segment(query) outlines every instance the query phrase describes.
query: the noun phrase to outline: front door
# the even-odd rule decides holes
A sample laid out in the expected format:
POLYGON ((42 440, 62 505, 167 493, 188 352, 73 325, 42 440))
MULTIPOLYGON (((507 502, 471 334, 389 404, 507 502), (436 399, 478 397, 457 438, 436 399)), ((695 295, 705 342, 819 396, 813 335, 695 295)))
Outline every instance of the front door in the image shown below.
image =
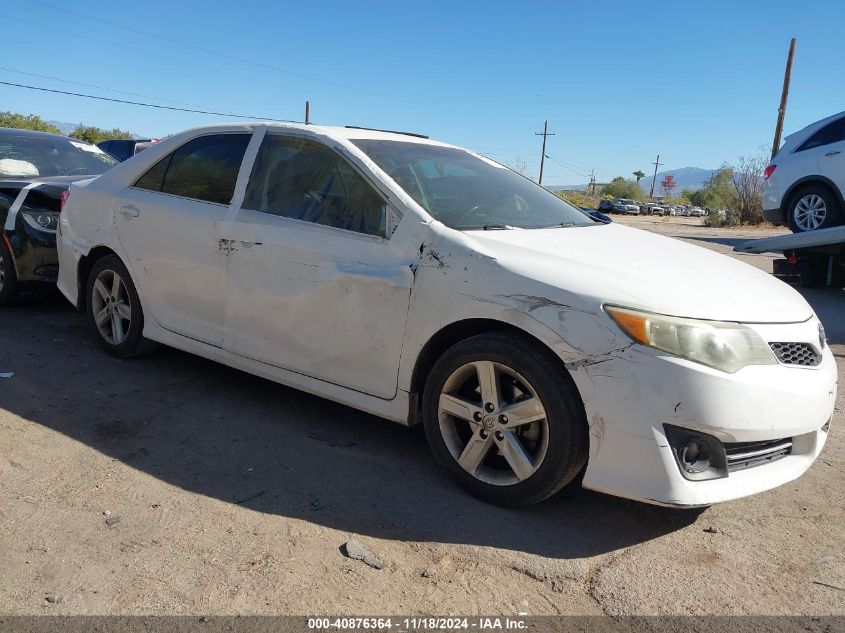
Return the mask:
POLYGON ((261 145, 232 231, 226 323, 228 332, 225 347, 236 354, 379 397, 392 398, 396 393, 398 367, 413 280, 412 259, 388 240, 398 216, 362 175, 331 149, 313 140, 267 133, 261 145))

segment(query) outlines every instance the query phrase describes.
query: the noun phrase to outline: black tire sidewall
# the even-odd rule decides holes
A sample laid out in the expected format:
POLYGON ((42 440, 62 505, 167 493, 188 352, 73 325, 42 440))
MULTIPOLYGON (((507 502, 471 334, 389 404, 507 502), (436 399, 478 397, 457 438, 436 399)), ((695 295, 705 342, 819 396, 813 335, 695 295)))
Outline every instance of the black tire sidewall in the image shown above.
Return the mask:
POLYGON ((436 362, 427 380, 423 397, 423 422, 428 443, 438 463, 445 468, 452 478, 474 496, 490 503, 507 506, 523 506, 538 502, 554 494, 576 478, 586 462, 588 454, 588 429, 582 401, 574 384, 560 361, 549 351, 528 338, 514 333, 504 331, 474 336, 453 346, 436 362), (488 360, 507 365, 525 378, 536 391, 546 409, 549 428, 549 442, 545 458, 538 470, 528 480, 507 486, 498 486, 480 481, 465 471, 451 454, 440 431, 438 414, 440 393, 448 377, 459 367, 470 362, 488 360))
POLYGON ((814 194, 820 196, 825 202, 827 210, 824 222, 817 229, 812 230, 819 230, 836 226, 841 223, 839 206, 837 198, 831 190, 821 185, 810 185, 801 188, 791 196, 787 210, 787 222, 790 229, 793 233, 808 232, 799 228, 795 222, 795 208, 801 198, 807 195, 814 194))
POLYGON ((106 255, 93 264, 86 283, 85 307, 90 328, 103 348, 111 354, 118 357, 127 357, 135 355, 141 347, 143 342, 143 313, 138 295, 132 278, 122 261, 115 255, 106 255), (125 339, 118 345, 114 345, 105 340, 101 334, 95 322, 92 303, 92 295, 94 283, 97 278, 104 270, 110 270, 120 275, 130 299, 132 312, 129 331, 125 339))
POLYGON ((0 235, 0 257, 2 257, 5 273, 5 278, 0 293, 0 306, 12 305, 17 295, 17 276, 14 259, 5 242, 5 238, 0 235))

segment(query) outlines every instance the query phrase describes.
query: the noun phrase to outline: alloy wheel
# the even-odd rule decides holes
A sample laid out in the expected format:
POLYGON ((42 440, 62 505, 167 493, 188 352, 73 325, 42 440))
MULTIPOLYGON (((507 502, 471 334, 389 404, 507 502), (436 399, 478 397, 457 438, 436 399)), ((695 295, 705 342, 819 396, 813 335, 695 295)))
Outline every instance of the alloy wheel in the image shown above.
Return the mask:
POLYGON ((438 408, 439 428, 446 445, 452 456, 463 469, 477 479, 486 483, 501 486, 514 485, 531 477, 540 467, 546 456, 549 440, 549 427, 544 406, 533 387, 513 369, 503 364, 490 361, 478 361, 463 365, 454 371, 446 381, 440 394, 438 408))
POLYGON ((120 345, 128 335, 132 317, 132 304, 125 283, 116 271, 109 269, 104 269, 99 274, 94 282, 91 299, 92 312, 98 331, 105 341, 112 345, 120 345))
POLYGON ((823 198, 817 194, 810 193, 800 198, 796 204, 794 210, 794 220, 797 227, 802 231, 808 231, 817 229, 822 225, 827 215, 827 207, 823 198))

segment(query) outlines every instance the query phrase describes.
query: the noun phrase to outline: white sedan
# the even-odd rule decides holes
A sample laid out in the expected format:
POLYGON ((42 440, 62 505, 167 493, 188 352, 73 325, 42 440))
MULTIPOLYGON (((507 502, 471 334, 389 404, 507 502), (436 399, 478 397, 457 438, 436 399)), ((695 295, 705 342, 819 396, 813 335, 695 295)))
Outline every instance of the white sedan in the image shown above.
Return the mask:
POLYGON ((708 250, 624 226, 595 221, 529 180, 476 153, 415 135, 361 129, 257 123, 196 128, 167 139, 93 180, 73 184, 59 222, 60 289, 75 306, 87 312, 92 330, 109 353, 128 358, 163 343, 406 425, 422 422, 435 459, 472 494, 498 504, 525 505, 543 500, 571 482, 611 494, 669 506, 702 506, 763 491, 796 479, 811 465, 825 443, 836 396, 836 368, 817 316, 797 291, 759 270, 708 250))

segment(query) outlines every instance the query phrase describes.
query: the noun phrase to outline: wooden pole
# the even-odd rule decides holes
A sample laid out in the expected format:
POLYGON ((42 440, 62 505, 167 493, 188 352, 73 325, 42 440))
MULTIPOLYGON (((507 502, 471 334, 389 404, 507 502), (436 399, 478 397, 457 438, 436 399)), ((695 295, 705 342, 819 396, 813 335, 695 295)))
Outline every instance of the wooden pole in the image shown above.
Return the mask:
POLYGON ((789 50, 784 77, 782 92, 773 144, 772 149, 771 158, 774 159, 778 152, 780 144, 786 108, 791 77, 791 72, 796 44, 796 38, 792 38, 789 50))

